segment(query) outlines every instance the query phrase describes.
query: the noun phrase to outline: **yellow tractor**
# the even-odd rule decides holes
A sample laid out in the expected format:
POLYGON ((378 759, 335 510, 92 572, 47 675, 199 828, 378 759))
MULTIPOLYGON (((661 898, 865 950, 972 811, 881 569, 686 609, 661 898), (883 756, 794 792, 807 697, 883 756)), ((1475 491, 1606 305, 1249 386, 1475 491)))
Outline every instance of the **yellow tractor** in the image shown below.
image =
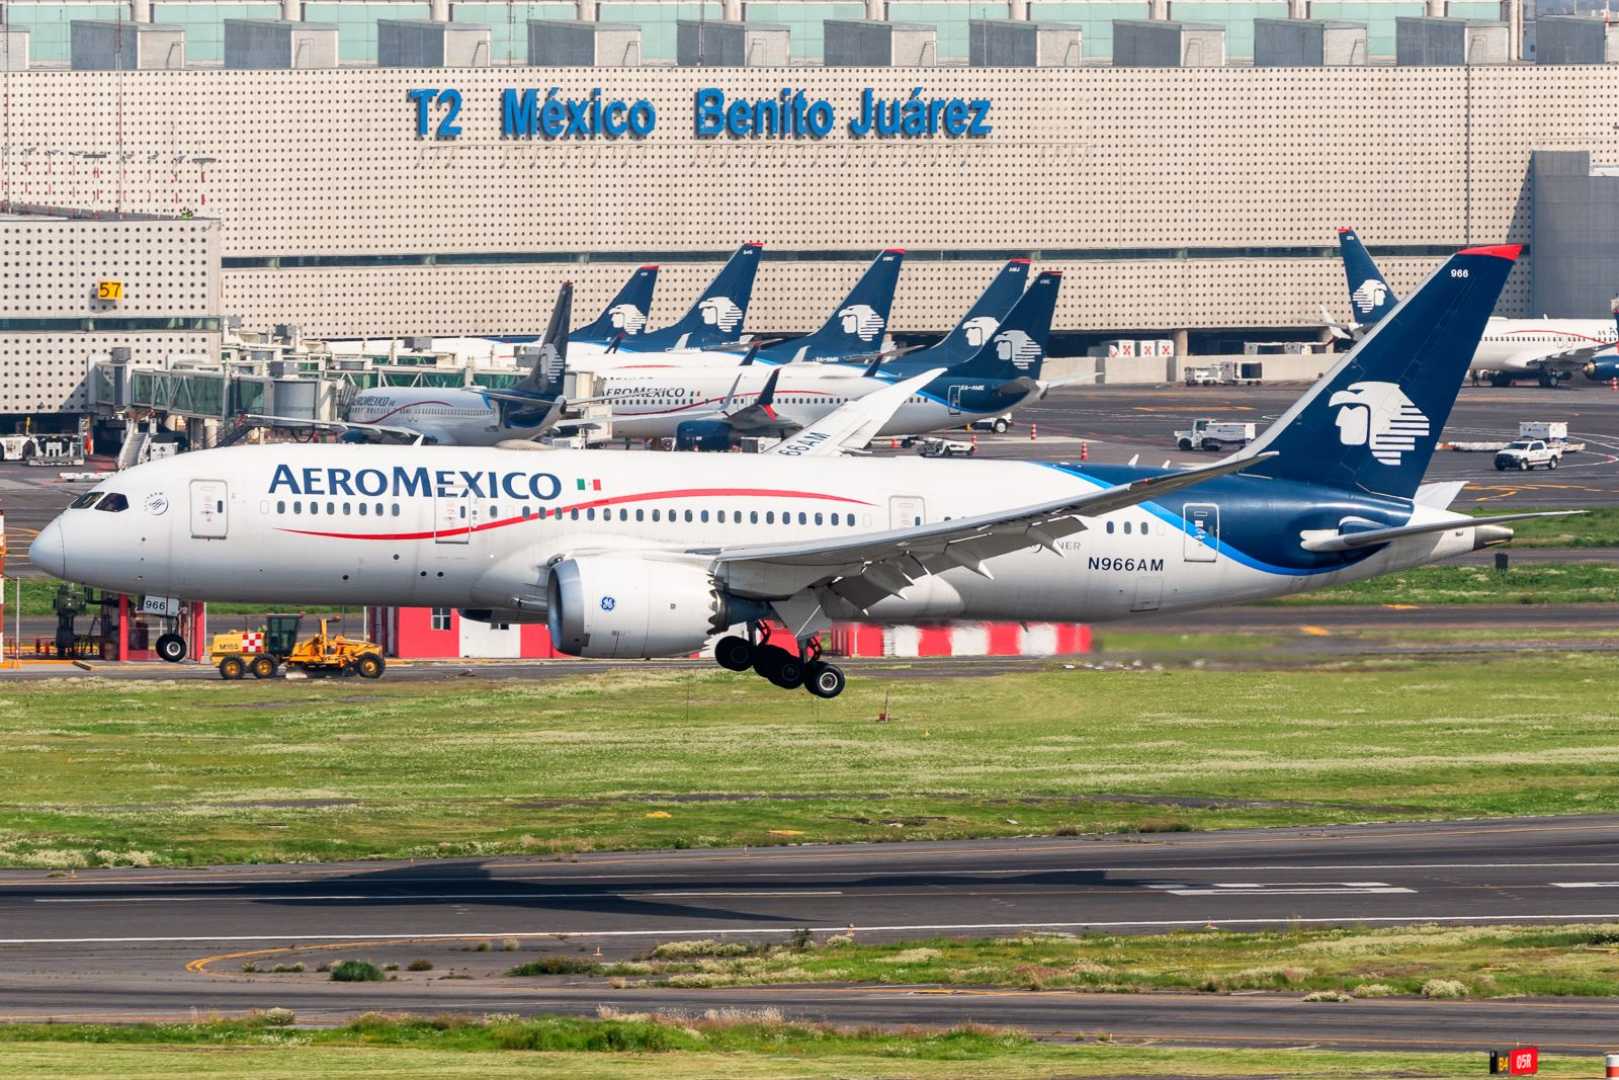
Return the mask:
POLYGON ((211 647, 211 659, 225 680, 238 680, 248 673, 260 679, 273 677, 279 664, 295 670, 379 678, 386 668, 379 646, 369 641, 350 639, 329 632, 329 624, 339 621, 338 617, 320 618, 319 634, 305 640, 297 640, 302 614, 278 614, 268 616, 264 627, 255 631, 239 631, 215 634, 211 647))

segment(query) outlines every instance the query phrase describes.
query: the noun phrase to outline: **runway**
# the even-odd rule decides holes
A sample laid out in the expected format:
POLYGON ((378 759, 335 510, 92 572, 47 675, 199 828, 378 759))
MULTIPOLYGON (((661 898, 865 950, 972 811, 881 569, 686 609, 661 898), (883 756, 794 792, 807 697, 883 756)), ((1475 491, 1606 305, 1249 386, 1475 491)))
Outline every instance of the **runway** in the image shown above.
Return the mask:
POLYGON ((799 987, 720 991, 611 989, 598 980, 510 979, 501 974, 512 963, 554 950, 626 958, 661 941, 693 936, 776 941, 800 928, 876 941, 936 936, 1003 936, 1038 930, 1150 933, 1207 926, 1235 929, 1354 924, 1619 922, 1619 816, 1177 834, 1125 839, 1054 839, 588 855, 567 863, 517 859, 185 870, 112 870, 52 878, 43 872, 0 872, 0 1017, 151 1018, 282 1005, 328 1020, 370 1009, 591 1012, 602 1002, 627 1010, 776 1006, 789 1016, 852 1022, 945 1023, 973 1019, 1068 1035, 1086 1031, 1188 1042, 1318 1042, 1324 1045, 1431 1048, 1483 1045, 1510 1035, 1571 1051, 1598 1052, 1619 1022, 1619 1003, 1523 1001, 1457 1004, 1405 1001, 1302 1005, 1295 996, 1121 995, 799 987), (383 984, 333 985, 311 971, 320 958, 359 953, 380 962, 429 957, 436 969, 383 984), (309 975, 246 975, 242 958, 310 960, 309 975), (520 953, 466 951, 472 941, 510 939, 521 942, 520 953))

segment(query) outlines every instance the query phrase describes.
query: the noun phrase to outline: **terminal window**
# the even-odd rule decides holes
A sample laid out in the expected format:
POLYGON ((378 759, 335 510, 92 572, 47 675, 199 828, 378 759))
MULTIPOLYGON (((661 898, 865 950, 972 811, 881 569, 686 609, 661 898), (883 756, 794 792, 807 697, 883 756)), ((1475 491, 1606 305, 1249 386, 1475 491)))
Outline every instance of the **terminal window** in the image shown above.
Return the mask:
POLYGON ((677 21, 682 20, 723 20, 723 5, 719 3, 603 3, 598 6, 598 19, 602 22, 620 22, 638 24, 642 29, 642 60, 673 62, 676 58, 677 21))
POLYGON ((5 23, 12 28, 30 31, 29 50, 31 62, 67 63, 70 58, 70 23, 75 20, 129 20, 129 7, 128 3, 70 3, 13 1, 5 4, 5 23))
POLYGON ((450 20, 490 26, 492 55, 494 64, 526 65, 528 53, 527 22, 531 20, 573 20, 578 17, 576 5, 569 3, 452 3, 450 20))
POLYGON ((217 3, 210 0, 204 2, 179 3, 165 2, 153 6, 153 22, 180 25, 185 31, 185 53, 187 63, 222 63, 224 55, 224 19, 280 19, 282 11, 280 3, 217 3))
POLYGON ((1149 18, 1150 8, 1147 3, 1109 3, 1053 2, 1049 3, 1031 3, 1029 7, 1029 20, 1075 24, 1081 27, 1083 55, 1088 59, 1110 60, 1112 55, 1112 20, 1143 20, 1149 18))
POLYGON ((743 20, 789 26, 790 56, 792 60, 819 62, 824 59, 824 21, 828 19, 845 20, 860 20, 865 18, 866 11, 864 3, 822 3, 784 2, 780 3, 746 3, 743 8, 743 20))
POLYGON ((375 63, 377 59, 377 21, 384 19, 411 19, 424 20, 431 17, 431 5, 426 3, 367 2, 363 0, 344 0, 340 3, 326 2, 304 3, 304 21, 334 23, 338 28, 340 63, 375 63))
POLYGON ((921 3, 889 2, 888 15, 891 22, 930 25, 936 27, 938 59, 966 61, 969 56, 968 23, 973 19, 1007 20, 1010 16, 1010 5, 1003 3, 921 3))

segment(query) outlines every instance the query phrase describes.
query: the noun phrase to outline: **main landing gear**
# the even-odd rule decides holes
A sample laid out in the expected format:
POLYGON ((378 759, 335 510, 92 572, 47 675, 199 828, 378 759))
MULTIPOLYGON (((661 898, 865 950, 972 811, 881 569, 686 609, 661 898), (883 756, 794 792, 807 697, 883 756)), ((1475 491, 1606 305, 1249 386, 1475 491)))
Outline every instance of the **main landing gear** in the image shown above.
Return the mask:
POLYGON ((768 630, 759 641, 750 640, 758 630, 750 624, 748 638, 733 635, 722 638, 715 646, 715 660, 724 668, 734 671, 752 670, 774 684, 785 689, 804 688, 817 697, 829 699, 837 697, 846 687, 846 678, 841 669, 820 659, 820 646, 814 638, 800 644, 800 654, 796 655, 781 647, 769 643, 768 630))

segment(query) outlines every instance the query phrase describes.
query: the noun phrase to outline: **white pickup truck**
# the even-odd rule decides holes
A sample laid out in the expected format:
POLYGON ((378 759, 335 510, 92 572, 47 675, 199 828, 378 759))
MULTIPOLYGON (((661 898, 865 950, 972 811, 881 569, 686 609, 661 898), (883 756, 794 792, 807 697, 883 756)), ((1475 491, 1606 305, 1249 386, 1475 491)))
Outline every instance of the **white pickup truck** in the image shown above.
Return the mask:
POLYGON ((1251 422, 1226 422, 1203 418, 1193 420, 1191 430, 1176 431, 1174 434, 1177 446, 1182 450, 1200 449, 1210 451, 1232 450, 1245 446, 1256 438, 1256 425, 1251 422))
POLYGON ((1512 469, 1527 471, 1537 467, 1543 467, 1552 470, 1558 468, 1564 451, 1561 445, 1541 439, 1520 439, 1508 444, 1496 453, 1494 464, 1497 471, 1512 469))

